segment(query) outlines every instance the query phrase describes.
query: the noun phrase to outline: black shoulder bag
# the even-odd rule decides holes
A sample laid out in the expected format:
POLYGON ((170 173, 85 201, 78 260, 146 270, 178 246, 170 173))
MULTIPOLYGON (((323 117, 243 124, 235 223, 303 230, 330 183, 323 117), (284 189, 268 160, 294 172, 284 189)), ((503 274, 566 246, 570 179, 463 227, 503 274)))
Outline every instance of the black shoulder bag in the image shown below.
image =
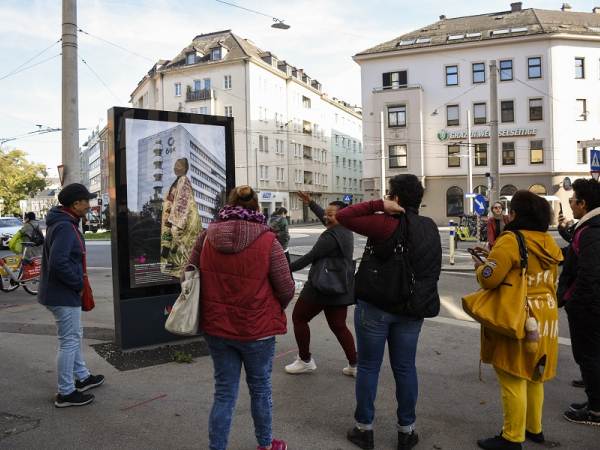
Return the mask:
MULTIPOLYGON (((348 261, 343 255, 341 258, 329 257, 324 257, 317 260, 311 268, 309 275, 309 281, 313 287, 323 294, 338 295, 346 294, 353 289, 354 283, 355 261, 348 261)), ((343 254, 344 250, 340 239, 334 231, 332 231, 335 238, 343 254)))
POLYGON ((378 306, 385 310, 407 303, 413 291, 413 285, 415 281, 415 276, 408 260, 408 228, 405 214, 400 214, 399 223, 392 237, 385 244, 375 244, 372 237, 368 239, 356 277, 355 294, 356 298, 378 306))

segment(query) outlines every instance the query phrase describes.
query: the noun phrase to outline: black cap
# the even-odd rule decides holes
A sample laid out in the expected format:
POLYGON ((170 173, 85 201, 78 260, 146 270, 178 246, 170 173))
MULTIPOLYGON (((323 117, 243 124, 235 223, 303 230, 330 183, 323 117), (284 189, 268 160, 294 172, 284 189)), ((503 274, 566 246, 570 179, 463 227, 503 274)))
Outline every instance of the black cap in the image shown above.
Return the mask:
POLYGON ((82 199, 92 199, 97 197, 97 194, 93 194, 89 192, 87 188, 83 185, 79 183, 73 183, 64 187, 58 195, 58 199, 60 203, 64 206, 70 206, 75 202, 82 199))

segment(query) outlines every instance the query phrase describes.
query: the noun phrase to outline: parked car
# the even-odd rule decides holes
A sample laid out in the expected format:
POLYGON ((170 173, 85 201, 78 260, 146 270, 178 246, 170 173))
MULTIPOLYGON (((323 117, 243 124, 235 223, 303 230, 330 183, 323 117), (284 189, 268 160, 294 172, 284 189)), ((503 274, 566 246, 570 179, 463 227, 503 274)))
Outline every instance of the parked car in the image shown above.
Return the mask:
POLYGON ((100 223, 99 217, 89 211, 86 216, 86 219, 84 224, 83 225, 83 232, 90 231, 94 233, 98 231, 100 223))
POLYGON ((8 247, 8 243, 17 232, 23 227, 23 223, 18 218, 10 217, 0 217, 0 248, 8 247))

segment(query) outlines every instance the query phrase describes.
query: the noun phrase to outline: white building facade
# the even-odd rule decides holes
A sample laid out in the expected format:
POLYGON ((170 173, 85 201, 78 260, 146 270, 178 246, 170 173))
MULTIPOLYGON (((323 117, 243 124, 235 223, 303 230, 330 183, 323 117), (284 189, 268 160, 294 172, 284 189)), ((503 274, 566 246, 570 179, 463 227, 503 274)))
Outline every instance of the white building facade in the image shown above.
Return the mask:
MULTIPOLYGON (((426 189, 421 211, 441 224, 469 209, 464 194, 469 193, 467 127, 471 134, 472 190, 487 197, 490 178, 490 110, 490 63, 495 60, 497 66, 499 139, 500 196, 510 196, 518 189, 529 189, 541 195, 556 196, 566 206, 571 195, 569 180, 590 176, 589 150, 580 148, 579 143, 599 136, 600 76, 600 7, 591 13, 571 12, 567 6, 561 11, 522 9, 520 3, 513 3, 510 11, 455 19, 440 17, 439 21, 358 54, 353 58, 361 66, 364 136, 381 136, 380 116, 383 111, 386 178, 401 173, 413 173, 421 178, 426 189), (471 117, 467 125, 467 111, 471 117)), ((364 177, 366 199, 380 198, 381 169, 379 145, 365 148, 364 177)), ((570 209, 564 208, 566 215, 570 217, 570 209)))
POLYGON ((362 131, 361 114, 347 104, 323 93, 321 84, 301 70, 256 47, 251 41, 238 37, 228 30, 198 36, 171 61, 159 61, 142 80, 131 96, 132 107, 234 117, 236 184, 249 184, 257 191, 263 212, 268 215, 280 207, 286 207, 292 223, 315 220, 314 216, 295 194, 298 190, 309 191, 320 205, 352 195, 352 202, 362 201, 362 131), (351 168, 335 165, 334 153, 352 160, 351 168), (335 144, 335 135, 345 140, 346 148, 335 144), (346 178, 346 186, 334 184, 335 177, 346 178))

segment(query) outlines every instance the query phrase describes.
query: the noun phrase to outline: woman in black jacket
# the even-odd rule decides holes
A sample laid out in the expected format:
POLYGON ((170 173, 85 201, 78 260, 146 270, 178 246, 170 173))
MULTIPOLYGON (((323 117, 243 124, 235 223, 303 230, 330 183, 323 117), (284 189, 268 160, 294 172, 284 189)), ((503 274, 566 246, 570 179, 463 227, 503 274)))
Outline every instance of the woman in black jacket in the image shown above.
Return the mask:
POLYGON ((559 304, 564 304, 568 319, 573 355, 575 360, 580 367, 588 401, 581 403, 572 403, 570 411, 565 412, 565 418, 571 422, 595 425, 600 425, 600 184, 592 179, 579 179, 572 183, 573 196, 570 200, 573 218, 579 220, 569 232, 573 237, 569 246, 564 250, 565 258, 557 293, 559 304))
POLYGON ((290 264, 291 271, 297 271, 312 263, 308 280, 305 284, 295 305, 292 317, 295 337, 299 348, 299 354, 294 362, 285 368, 288 373, 296 374, 310 372, 316 369, 316 365, 310 353, 310 331, 309 324, 310 320, 323 311, 329 326, 340 343, 348 360, 348 366, 342 369, 344 374, 356 377, 357 353, 353 336, 346 324, 347 306, 354 303, 354 289, 349 289, 348 293, 339 295, 324 294, 316 289, 311 282, 311 274, 318 259, 327 257, 336 258, 345 258, 352 264, 354 245, 352 232, 338 224, 334 214, 348 205, 339 201, 330 203, 325 210, 314 201, 308 193, 298 192, 300 199, 309 206, 312 211, 327 228, 321 235, 309 253, 290 264), (338 244, 338 238, 342 245, 338 244))

